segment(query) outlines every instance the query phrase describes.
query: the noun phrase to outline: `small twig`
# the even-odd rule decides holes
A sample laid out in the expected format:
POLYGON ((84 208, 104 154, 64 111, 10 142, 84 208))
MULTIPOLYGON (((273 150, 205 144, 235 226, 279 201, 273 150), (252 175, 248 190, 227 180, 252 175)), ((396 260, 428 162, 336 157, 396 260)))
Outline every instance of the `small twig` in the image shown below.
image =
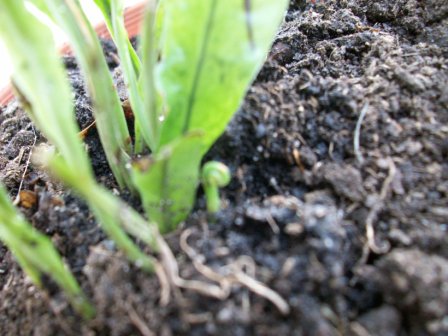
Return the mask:
POLYGON ((360 132, 362 124, 363 121, 368 111, 369 107, 369 103, 367 102, 366 102, 361 110, 359 117, 356 124, 353 143, 354 145, 354 149, 355 155, 359 163, 362 164, 364 161, 364 159, 361 152, 359 147, 360 145, 360 132))
POLYGON ((267 221, 270 227, 274 234, 278 235, 281 232, 279 227, 275 220, 270 213, 266 217, 266 221, 267 221))
POLYGON ((23 184, 29 165, 31 161, 32 153, 32 151, 35 146, 37 140, 37 136, 34 127, 31 125, 33 131, 34 137, 33 142, 30 148, 24 171, 21 178, 17 194, 13 202, 14 205, 18 205, 20 201, 20 193, 23 186, 23 184))
POLYGON ((80 131, 78 134, 81 139, 84 139, 87 135, 91 128, 93 128, 96 124, 96 120, 94 120, 94 121, 90 123, 87 127, 80 131))

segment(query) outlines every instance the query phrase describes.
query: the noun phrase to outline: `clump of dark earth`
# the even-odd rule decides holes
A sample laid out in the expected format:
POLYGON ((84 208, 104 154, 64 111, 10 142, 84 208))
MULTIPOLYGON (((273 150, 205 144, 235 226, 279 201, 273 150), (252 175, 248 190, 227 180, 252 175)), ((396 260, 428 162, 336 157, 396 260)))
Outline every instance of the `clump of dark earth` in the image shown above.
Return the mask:
MULTIPOLYGON (((63 295, 53 287, 40 292, 27 279, 7 249, 0 243, 0 335, 357 335, 448 335, 448 126, 448 2, 441 0, 405 1, 347 1, 293 1, 267 60, 235 118, 207 156, 226 163, 233 172, 232 184, 221 193, 226 206, 213 220, 204 213, 204 201, 199 191, 196 209, 182 227, 167 237, 184 278, 206 281, 197 271, 179 240, 188 231, 188 244, 204 264, 217 271, 242 259, 254 266, 254 276, 286 299, 292 311, 284 317, 271 302, 240 287, 234 287, 226 300, 217 300, 186 290, 173 297, 167 306, 160 305, 160 287, 156 277, 144 273, 132 266, 106 237, 84 203, 44 173, 28 166, 22 189, 35 192, 39 199, 32 208, 20 208, 36 228, 50 236, 97 309, 97 317, 91 322, 82 321, 69 307, 63 295)), ((17 193, 30 149, 34 143, 45 141, 14 102, 1 110, 0 118, 0 176, 13 198, 17 193)), ((66 58, 66 65, 72 82, 79 126, 84 129, 91 122, 90 103, 74 59, 66 58)), ((94 130, 84 139, 98 180, 110 188, 116 188, 94 130)), ((107 51, 110 66, 115 68, 114 48, 109 44, 107 51)), ((125 200, 138 205, 138 201, 123 193, 125 200)))

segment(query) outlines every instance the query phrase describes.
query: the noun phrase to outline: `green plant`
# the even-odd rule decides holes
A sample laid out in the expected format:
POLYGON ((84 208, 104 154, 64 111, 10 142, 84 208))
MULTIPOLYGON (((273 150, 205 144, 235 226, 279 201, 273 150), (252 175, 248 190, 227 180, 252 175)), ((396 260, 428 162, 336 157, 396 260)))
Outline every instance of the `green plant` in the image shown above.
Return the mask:
MULTIPOLYGON (((33 157, 86 200, 106 232, 134 263, 149 271, 153 270, 156 260, 142 252, 128 235, 136 237, 157 251, 164 243, 159 234, 174 229, 188 214, 193 206, 197 187, 201 179, 200 168, 203 157, 222 132, 237 109, 246 91, 262 64, 289 0, 170 0, 148 1, 140 39, 139 55, 133 48, 126 34, 123 20, 124 0, 94 0, 102 12, 118 50, 133 112, 135 116, 135 140, 131 139, 117 93, 112 89, 113 83, 97 38, 78 0, 29 0, 43 13, 56 23, 66 34, 79 61, 92 102, 98 132, 110 166, 119 185, 139 192, 150 222, 96 182, 78 134, 74 116, 70 90, 49 29, 26 8, 24 0, 0 1, 0 36, 10 51, 14 65, 13 83, 23 107, 55 148, 41 147, 33 157), (151 154, 132 160, 133 155, 144 152, 146 146, 151 154)), ((209 211, 216 212, 220 204, 217 188, 224 185, 206 177, 210 167, 206 165, 202 177, 209 211)))

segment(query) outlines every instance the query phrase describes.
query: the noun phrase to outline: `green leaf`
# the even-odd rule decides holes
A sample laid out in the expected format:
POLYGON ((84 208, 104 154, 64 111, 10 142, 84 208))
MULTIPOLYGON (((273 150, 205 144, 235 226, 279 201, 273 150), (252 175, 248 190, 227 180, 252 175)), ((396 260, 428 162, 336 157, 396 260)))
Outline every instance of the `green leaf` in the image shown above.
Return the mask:
POLYGON ((76 167, 81 177, 90 175, 90 167, 78 135, 79 131, 75 121, 70 88, 63 66, 57 52, 53 36, 49 28, 38 20, 26 10, 23 1, 0 1, 0 39, 6 44, 13 66, 13 83, 20 101, 38 127, 57 148, 71 166, 76 167))
POLYGON ((196 189, 199 182, 199 168, 202 155, 202 146, 203 134, 196 132, 189 134, 162 148, 153 158, 145 159, 133 165, 133 181, 141 195, 143 206, 151 221, 157 222, 159 229, 162 233, 175 229, 178 223, 185 219, 191 210, 194 204, 196 189))
POLYGON ((141 66, 140 61, 136 53, 129 40, 124 21, 124 1, 120 0, 95 0, 95 2, 101 10, 107 26, 116 45, 121 62, 121 66, 124 77, 124 81, 129 91, 129 99, 135 118, 136 153, 141 151, 140 135, 142 136, 146 143, 150 148, 154 148, 155 141, 152 123, 144 109, 143 101, 139 91, 138 80, 141 66))
POLYGON ((79 178, 75 170, 71 169, 63 159, 41 146, 36 152, 42 163, 48 167, 53 174, 54 174, 67 185, 74 189, 81 197, 85 199, 96 216, 105 232, 112 238, 119 248, 124 252, 126 256, 138 266, 147 271, 152 272, 155 262, 153 258, 142 252, 139 248, 122 229, 123 228, 130 234, 146 243, 155 250, 157 250, 157 244, 158 230, 154 223, 147 223, 138 213, 119 198, 115 196, 92 180, 83 180, 79 178))
POLYGON ((119 98, 116 90, 98 39, 90 23, 77 0, 45 0, 52 17, 68 37, 80 64, 91 96, 97 129, 110 166, 120 186, 126 184, 131 187, 125 167, 132 150, 131 140, 119 98))
POLYGON ((273 39, 286 10, 288 0, 220 0, 198 1, 171 0, 164 1, 163 26, 161 45, 163 57, 157 68, 157 83, 166 102, 167 118, 162 127, 160 145, 163 146, 180 136, 192 130, 204 130, 204 152, 208 149, 223 131, 240 104, 248 87, 256 75, 264 61, 273 39))
POLYGON ((112 27, 111 20, 112 13, 111 4, 111 0, 93 0, 102 13, 106 24, 110 32, 112 33, 112 32, 111 25, 112 27))
POLYGON ((166 120, 162 123, 160 136, 153 159, 143 167, 134 164, 134 183, 142 196, 144 207, 150 218, 158 223, 161 231, 166 232, 175 228, 178 223, 186 218, 193 205, 199 176, 199 166, 203 155, 223 131, 238 107, 247 89, 264 61, 276 31, 283 17, 288 1, 253 0, 199 1, 169 0, 149 3, 142 36, 142 75, 141 82, 147 109, 155 119, 166 115, 166 120), (163 106, 158 103, 158 96, 164 97, 163 106))
MULTIPOLYGON (((150 115, 144 111, 144 104, 139 90, 138 81, 139 76, 132 58, 137 57, 134 50, 130 44, 124 22, 124 3, 120 0, 111 0, 111 26, 115 43, 116 43, 126 86, 127 86, 129 93, 129 99, 135 118, 136 124, 136 128, 145 141, 150 148, 154 148, 155 144, 154 134, 151 121, 148 117, 150 115)), ((137 67, 140 68, 140 60, 137 67)))
POLYGON ((42 286, 41 279, 42 273, 50 276, 64 291, 68 297, 74 308, 86 318, 92 318, 95 313, 94 309, 90 304, 84 295, 75 279, 63 262, 59 254, 53 245, 50 239, 33 228, 15 209, 10 201, 4 188, 0 184, 0 238, 13 253, 24 270, 30 277, 33 282, 38 286, 42 286))
POLYGON ((155 80, 155 66, 157 61, 158 45, 160 26, 158 26, 156 13, 162 9, 159 6, 159 1, 153 0, 148 2, 142 26, 141 35, 141 47, 142 69, 139 86, 141 93, 143 106, 144 110, 140 112, 139 120, 141 125, 147 128, 148 135, 150 142, 148 142, 150 148, 154 151, 157 149, 158 145, 161 122, 160 123, 161 109, 161 98, 157 92, 155 80))
MULTIPOLYGON (((116 30, 118 26, 118 29, 126 31, 124 24, 124 2, 121 0, 93 0, 102 13, 104 20, 113 39, 118 47, 117 39, 123 38, 117 34, 116 30), (121 21, 121 23, 117 26, 116 23, 117 21, 121 21), (115 13, 122 11, 121 15, 115 13)), ((140 60, 127 35, 122 35, 127 37, 120 42, 124 42, 125 47, 129 50, 127 50, 130 55, 132 64, 137 77, 140 71, 140 60)))

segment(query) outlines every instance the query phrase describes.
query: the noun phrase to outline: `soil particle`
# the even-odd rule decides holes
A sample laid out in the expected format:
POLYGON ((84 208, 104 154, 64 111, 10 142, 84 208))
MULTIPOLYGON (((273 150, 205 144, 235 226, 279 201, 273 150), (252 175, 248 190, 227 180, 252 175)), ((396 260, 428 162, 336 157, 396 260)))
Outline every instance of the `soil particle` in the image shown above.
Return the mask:
POLYGON ((345 197, 355 202, 360 201, 364 198, 365 191, 363 187, 361 173, 356 169, 348 165, 342 165, 334 163, 329 163, 321 168, 322 170, 322 176, 324 181, 332 186, 337 194, 343 197, 345 197))
POLYGON ((367 313, 360 316, 357 322, 352 323, 351 327, 350 334, 354 336, 368 335, 377 336, 394 336, 399 335, 401 318, 399 311, 392 306, 388 305, 383 305, 383 306, 373 309, 367 313))
POLYGON ((25 130, 20 130, 20 131, 16 133, 14 137, 11 141, 6 147, 5 150, 5 154, 10 158, 16 158, 22 149, 32 146, 34 141, 35 141, 36 136, 34 132, 25 130))
POLYGON ((411 330, 420 330, 421 333, 428 333, 441 335, 448 332, 448 325, 446 319, 448 315, 448 271, 448 261, 444 258, 426 254, 418 250, 412 249, 409 250, 397 249, 391 253, 378 261, 377 265, 381 273, 380 285, 383 291, 386 301, 400 308, 404 315, 407 324, 409 322, 411 330), (425 321, 424 324, 415 321, 425 321))

